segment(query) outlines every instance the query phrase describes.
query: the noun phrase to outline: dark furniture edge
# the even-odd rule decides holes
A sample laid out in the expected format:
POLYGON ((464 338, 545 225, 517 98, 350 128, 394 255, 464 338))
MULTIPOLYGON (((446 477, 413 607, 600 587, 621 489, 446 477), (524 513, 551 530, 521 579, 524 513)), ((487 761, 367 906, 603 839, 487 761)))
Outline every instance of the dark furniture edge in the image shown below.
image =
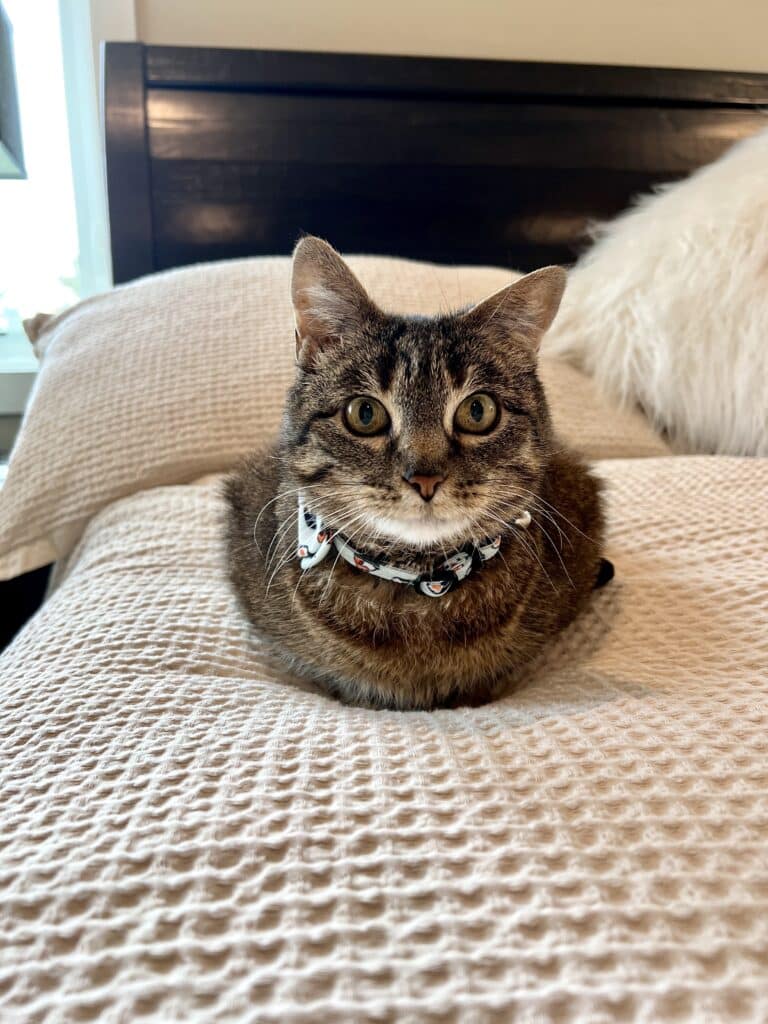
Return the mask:
POLYGON ((371 55, 324 52, 146 46, 146 80, 149 87, 252 89, 301 91, 416 93, 427 96, 506 98, 534 97, 550 101, 562 98, 585 101, 674 103, 678 105, 759 106, 768 103, 768 75, 758 73, 457 58, 371 55))
POLYGON ((154 271, 151 174, 147 133, 144 45, 135 43, 107 43, 102 44, 102 78, 106 172, 114 283, 118 284, 154 271))
POLYGON ((0 604, 2 608, 0 619, 0 651, 7 647, 18 632, 43 603, 51 571, 53 565, 48 565, 5 581, 0 581, 0 604))

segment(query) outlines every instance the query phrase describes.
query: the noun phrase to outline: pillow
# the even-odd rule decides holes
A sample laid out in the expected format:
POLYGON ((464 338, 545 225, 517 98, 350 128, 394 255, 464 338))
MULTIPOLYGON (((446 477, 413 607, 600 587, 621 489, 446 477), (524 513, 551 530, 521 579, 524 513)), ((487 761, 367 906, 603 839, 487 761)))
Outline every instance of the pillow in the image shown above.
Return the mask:
POLYGON ((642 407, 658 428, 666 432, 677 449, 692 452, 768 455, 768 129, 737 145, 715 163, 639 202, 633 210, 599 230, 599 242, 579 261, 571 274, 560 313, 544 343, 544 352, 565 356, 594 376, 604 397, 642 407))
MULTIPOLYGON (((145 488, 193 480, 203 474, 229 469, 241 455, 273 438, 279 426, 284 396, 294 374, 293 316, 289 296, 290 260, 285 256, 204 264, 151 276, 85 301, 61 315, 29 325, 42 364, 0 494, 0 578, 7 578, 67 555, 93 514, 114 500, 145 488)), ((638 413, 623 414, 597 399, 592 383, 572 367, 552 365, 542 371, 552 399, 554 422, 564 436, 591 457, 666 454, 668 450, 638 413)), ((510 282, 510 272, 498 269, 443 267, 388 258, 358 257, 349 262, 372 295, 385 308, 423 314, 476 301, 510 282)))

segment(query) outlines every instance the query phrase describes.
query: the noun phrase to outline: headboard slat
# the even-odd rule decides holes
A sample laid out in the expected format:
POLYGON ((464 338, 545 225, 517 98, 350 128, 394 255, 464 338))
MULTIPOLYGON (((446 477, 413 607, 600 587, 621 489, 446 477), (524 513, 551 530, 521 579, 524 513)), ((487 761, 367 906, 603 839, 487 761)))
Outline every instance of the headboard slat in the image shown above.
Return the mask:
POLYGON ((453 97, 478 95, 503 99, 564 97, 571 102, 586 100, 714 105, 768 105, 768 76, 755 73, 518 61, 261 50, 153 46, 147 48, 147 81, 150 86, 300 91, 438 95, 453 97))
POLYGON ((576 117, 573 106, 516 103, 512 111, 508 105, 427 100, 261 94, 149 89, 147 94, 150 153, 153 159, 267 163, 278 161, 309 165, 347 163, 379 165, 549 167, 563 166, 598 170, 640 170, 676 176, 717 157, 728 144, 755 130, 766 121, 760 111, 741 109, 639 108, 580 106, 576 117))

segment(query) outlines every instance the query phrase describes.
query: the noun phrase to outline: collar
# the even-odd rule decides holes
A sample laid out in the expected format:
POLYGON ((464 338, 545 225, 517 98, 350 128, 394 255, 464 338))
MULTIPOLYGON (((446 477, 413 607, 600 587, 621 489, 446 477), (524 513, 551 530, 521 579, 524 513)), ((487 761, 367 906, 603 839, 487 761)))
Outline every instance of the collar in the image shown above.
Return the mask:
MULTIPOLYGON (((325 525, 322 518, 308 509, 300 495, 298 505, 298 533, 297 556, 302 570, 306 571, 323 561, 334 547, 340 557, 359 571, 392 582, 412 586, 420 594, 430 597, 442 597, 498 553, 501 543, 501 534, 481 541, 472 540, 449 556, 430 572, 418 573, 392 564, 385 555, 372 556, 357 549, 345 538, 325 525)), ((514 525, 524 529, 531 524, 531 514, 527 510, 514 521, 514 525)))

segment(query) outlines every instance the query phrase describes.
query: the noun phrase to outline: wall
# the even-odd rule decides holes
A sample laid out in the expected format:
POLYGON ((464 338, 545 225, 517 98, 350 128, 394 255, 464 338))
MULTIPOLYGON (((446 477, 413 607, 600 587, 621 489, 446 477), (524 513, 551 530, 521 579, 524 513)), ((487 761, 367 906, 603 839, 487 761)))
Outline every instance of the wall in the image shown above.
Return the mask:
POLYGON ((529 0, 280 0, 136 0, 137 37, 147 43, 273 48, 476 57, 711 68, 768 72, 768 0, 529 0))

